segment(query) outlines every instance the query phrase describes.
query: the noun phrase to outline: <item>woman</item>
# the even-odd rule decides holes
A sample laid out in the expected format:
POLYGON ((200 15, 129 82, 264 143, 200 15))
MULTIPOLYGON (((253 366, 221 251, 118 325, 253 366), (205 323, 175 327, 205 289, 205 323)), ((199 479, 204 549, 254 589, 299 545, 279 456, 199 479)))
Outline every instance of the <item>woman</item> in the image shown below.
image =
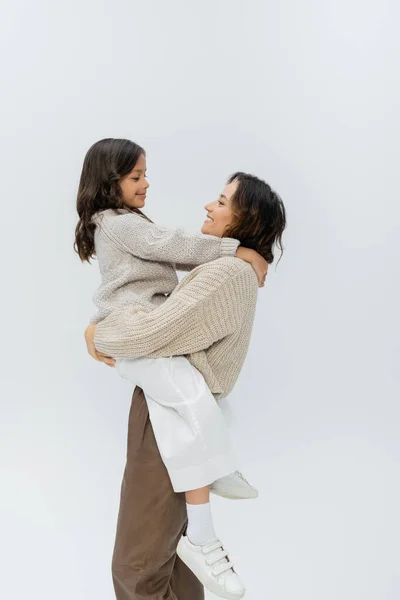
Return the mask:
MULTIPOLYGON (((125 358, 185 355, 204 377, 215 397, 222 398, 232 390, 245 359, 253 323, 258 285, 257 278, 250 266, 237 258, 225 257, 196 268, 184 278, 170 297, 160 306, 149 312, 126 309, 110 315, 95 328, 94 344, 104 361, 110 363, 108 357, 125 358)), ((186 510, 184 498, 174 493, 157 448, 142 391, 136 388, 129 423, 127 463, 122 487, 121 502, 113 564, 114 584, 118 600, 150 599, 155 600, 195 600, 203 598, 203 592, 196 579, 183 564, 182 560, 201 578, 217 579, 216 574, 225 568, 226 558, 214 548, 199 553, 184 534, 186 526, 186 510), (181 560, 176 558, 177 547, 181 560)), ((220 237, 230 236, 260 253, 268 262, 272 262, 274 244, 280 245, 286 222, 284 204, 266 183, 252 176, 237 172, 231 179, 218 200, 206 206, 208 214, 201 232, 220 237)), ((94 326, 89 332, 88 347, 95 356, 92 344, 94 326)), ((228 577, 225 597, 229 597, 228 577)))

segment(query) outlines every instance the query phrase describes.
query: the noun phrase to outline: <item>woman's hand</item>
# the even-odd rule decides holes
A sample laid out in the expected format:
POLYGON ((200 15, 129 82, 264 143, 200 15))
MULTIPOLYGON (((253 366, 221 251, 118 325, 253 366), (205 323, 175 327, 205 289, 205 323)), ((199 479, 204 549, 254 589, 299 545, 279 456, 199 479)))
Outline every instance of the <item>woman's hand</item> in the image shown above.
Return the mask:
POLYGON ((87 347, 88 353, 97 361, 102 362, 111 367, 115 367, 115 360, 111 357, 105 355, 97 351, 94 344, 94 340, 96 328, 96 324, 90 324, 85 331, 85 339, 87 347))
POLYGON ((258 253, 254 250, 239 246, 237 250, 236 256, 247 262, 251 265, 257 276, 259 283, 259 287, 264 287, 269 265, 267 261, 258 253))

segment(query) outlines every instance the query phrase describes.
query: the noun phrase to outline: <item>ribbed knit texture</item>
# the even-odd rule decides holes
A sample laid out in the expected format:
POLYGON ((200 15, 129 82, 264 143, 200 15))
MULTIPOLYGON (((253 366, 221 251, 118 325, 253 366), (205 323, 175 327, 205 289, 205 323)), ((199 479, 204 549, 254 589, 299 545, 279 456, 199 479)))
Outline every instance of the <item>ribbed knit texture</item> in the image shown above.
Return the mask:
POLYGON ((98 310, 91 322, 99 322, 117 308, 139 305, 150 308, 161 305, 178 284, 176 270, 190 270, 197 266, 224 256, 234 256, 239 244, 237 240, 200 234, 186 234, 182 229, 174 230, 162 228, 148 221, 138 214, 122 211, 118 214, 111 210, 106 210, 96 215, 93 220, 96 224, 95 239, 95 248, 101 274, 102 282, 93 298, 98 310))
POLYGON ((180 355, 188 355, 189 360, 202 374, 215 397, 219 399, 229 394, 238 377, 247 353, 255 311, 258 288, 257 277, 251 266, 238 258, 224 257, 196 268, 184 278, 168 299, 160 306, 152 310, 137 306, 132 308, 115 311, 96 327, 95 344, 98 350, 113 357, 133 358, 142 356, 153 357, 180 355))

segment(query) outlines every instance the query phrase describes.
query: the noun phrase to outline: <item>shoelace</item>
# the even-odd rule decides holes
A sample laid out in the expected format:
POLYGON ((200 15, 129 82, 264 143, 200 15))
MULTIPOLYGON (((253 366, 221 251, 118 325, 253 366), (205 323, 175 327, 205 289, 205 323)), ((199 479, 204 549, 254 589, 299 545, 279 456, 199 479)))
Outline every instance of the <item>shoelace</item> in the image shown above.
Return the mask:
POLYGON ((215 542, 207 545, 202 548, 202 552, 207 555, 210 555, 210 558, 206 558, 206 562, 209 566, 213 566, 213 575, 218 576, 231 569, 233 569, 233 564, 230 560, 226 560, 217 566, 216 563, 222 561, 228 557, 228 552, 223 549, 222 543, 218 539, 215 542))

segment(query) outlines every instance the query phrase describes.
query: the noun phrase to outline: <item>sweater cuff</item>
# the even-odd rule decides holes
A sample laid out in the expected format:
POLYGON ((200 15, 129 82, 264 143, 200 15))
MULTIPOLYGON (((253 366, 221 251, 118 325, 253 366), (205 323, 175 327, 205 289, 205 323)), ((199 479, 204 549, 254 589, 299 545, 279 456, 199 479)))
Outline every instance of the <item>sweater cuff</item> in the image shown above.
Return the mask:
POLYGON ((94 340, 93 340, 95 348, 99 351, 105 354, 109 354, 108 342, 110 341, 107 334, 107 330, 104 331, 104 327, 103 325, 104 321, 97 324, 95 331, 94 340))
POLYGON ((95 324, 97 325, 102 319, 101 318, 99 312, 95 313, 97 314, 91 316, 89 323, 90 325, 95 324))
POLYGON ((235 256, 236 254, 237 249, 241 243, 237 240, 232 238, 222 238, 221 241, 221 248, 220 246, 221 257, 226 256, 235 256))

